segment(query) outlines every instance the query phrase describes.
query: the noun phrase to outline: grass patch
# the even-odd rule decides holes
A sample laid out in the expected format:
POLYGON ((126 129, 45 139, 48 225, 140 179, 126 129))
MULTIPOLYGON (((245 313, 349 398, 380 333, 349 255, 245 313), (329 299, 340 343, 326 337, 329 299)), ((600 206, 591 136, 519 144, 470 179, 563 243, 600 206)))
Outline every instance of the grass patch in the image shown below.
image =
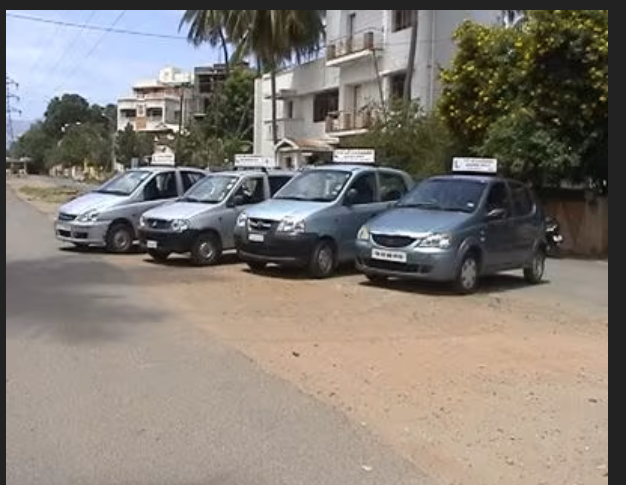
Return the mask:
POLYGON ((43 202, 58 203, 63 203, 76 196, 81 193, 81 190, 75 188, 65 187, 49 187, 27 186, 23 186, 18 190, 30 199, 38 200, 43 202))

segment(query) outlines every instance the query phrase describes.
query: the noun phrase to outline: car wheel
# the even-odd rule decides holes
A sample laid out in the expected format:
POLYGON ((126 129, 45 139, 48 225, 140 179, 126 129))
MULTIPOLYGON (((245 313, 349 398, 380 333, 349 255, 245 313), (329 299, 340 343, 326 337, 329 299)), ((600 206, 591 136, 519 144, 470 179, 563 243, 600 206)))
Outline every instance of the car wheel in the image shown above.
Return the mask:
POLYGON ((199 266, 208 266, 217 264, 221 256, 222 250, 220 240, 215 234, 209 233, 203 233, 197 237, 192 246, 190 253, 190 257, 193 264, 199 266))
POLYGON ((106 250, 113 253, 128 253, 132 248, 134 237, 134 233, 132 227, 127 223, 120 222, 112 224, 107 232, 106 241, 106 250))
POLYGON ((150 249, 149 248, 148 253, 153 260, 160 262, 165 262, 168 258, 170 256, 170 252, 161 250, 154 249, 150 249))
POLYGON ((263 271, 266 267, 266 263, 262 262, 252 261, 250 261, 246 263, 251 271, 255 273, 263 271))
POLYGON ((545 268, 546 254, 543 249, 537 249, 534 254, 531 262, 529 266, 525 267, 523 271, 524 277, 527 283, 533 284, 537 284, 542 283, 545 272, 545 268))
POLYGON ((312 277, 320 279, 330 277, 333 273, 336 266, 336 253, 333 244, 327 240, 321 240, 316 246, 313 252, 309 265, 309 272, 312 277))
POLYGON ((459 266, 454 284, 454 287, 457 292, 461 294, 471 294, 477 289, 479 277, 479 262, 477 257, 474 253, 470 253, 465 255, 459 266))

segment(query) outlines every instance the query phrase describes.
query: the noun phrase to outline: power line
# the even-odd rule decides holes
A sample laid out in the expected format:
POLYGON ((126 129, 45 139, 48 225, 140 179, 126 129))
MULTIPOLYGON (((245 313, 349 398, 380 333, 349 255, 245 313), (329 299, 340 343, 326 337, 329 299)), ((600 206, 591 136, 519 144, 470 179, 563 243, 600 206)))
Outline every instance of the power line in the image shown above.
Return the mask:
POLYGON ((12 145, 15 140, 15 135, 13 123, 13 113, 17 113, 21 115, 21 111, 13 105, 14 101, 16 104, 21 98, 13 92, 13 88, 17 89, 19 84, 6 74, 6 138, 5 142, 8 146, 12 145))
MULTIPOLYGON (((88 52, 85 56, 82 61, 83 63, 92 55, 102 42, 106 35, 113 30, 115 26, 122 18, 126 14, 128 10, 124 10, 120 12, 120 13, 105 31, 101 35, 93 46, 88 52)), ((71 78, 81 64, 80 60, 74 67, 71 71, 69 75, 53 90, 58 91, 64 84, 67 80, 71 78)))
POLYGON ((26 15, 6 12, 6 17, 23 20, 57 25, 61 27, 76 28, 81 28, 86 30, 103 31, 109 33, 122 34, 156 38, 171 39, 187 41, 187 37, 181 36, 154 33, 107 27, 93 24, 82 24, 73 22, 61 21, 26 15))

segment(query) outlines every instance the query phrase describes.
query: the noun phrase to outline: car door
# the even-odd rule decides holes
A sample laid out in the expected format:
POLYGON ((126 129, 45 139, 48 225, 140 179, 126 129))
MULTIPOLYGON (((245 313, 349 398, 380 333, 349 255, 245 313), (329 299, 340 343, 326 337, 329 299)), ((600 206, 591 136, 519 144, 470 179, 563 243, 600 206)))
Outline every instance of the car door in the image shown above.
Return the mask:
POLYGON ((229 204, 220 220, 221 230, 224 248, 230 248, 234 247, 234 228, 239 214, 248 207, 266 200, 269 194, 269 189, 266 185, 266 177, 262 175, 247 175, 240 180, 238 185, 229 199, 235 205, 229 204))
POLYGON ((511 227, 511 218, 512 212, 511 203, 508 185, 503 181, 498 180, 492 183, 489 189, 484 206, 484 219, 483 226, 480 231, 480 237, 483 243, 484 254, 483 259, 484 266, 487 271, 496 271, 509 266, 514 258, 512 244, 513 239, 511 227), (497 217, 489 217, 497 210, 501 210, 501 215, 497 217))
POLYGON ((355 253, 355 244, 357 232, 363 224, 376 215, 384 210, 389 204, 389 202, 382 202, 379 197, 377 173, 373 170, 369 170, 356 175, 349 185, 344 195, 342 210, 340 212, 341 239, 338 243, 340 251, 340 258, 351 259, 355 253), (350 201, 348 196, 354 190, 354 196, 350 201))
POLYGON ((135 202, 129 207, 130 211, 129 218, 136 228, 138 225, 139 219, 143 213, 152 208, 162 204, 168 201, 175 200, 179 195, 179 189, 178 185, 177 174, 175 170, 158 171, 145 182, 138 196, 137 202, 135 202))
POLYGON ((531 260, 536 239, 538 235, 538 227, 536 215, 536 204, 533 196, 528 188, 522 183, 515 181, 510 181, 509 185, 511 192, 512 208, 511 227, 513 235, 512 246, 514 262, 515 266, 521 266, 531 260))

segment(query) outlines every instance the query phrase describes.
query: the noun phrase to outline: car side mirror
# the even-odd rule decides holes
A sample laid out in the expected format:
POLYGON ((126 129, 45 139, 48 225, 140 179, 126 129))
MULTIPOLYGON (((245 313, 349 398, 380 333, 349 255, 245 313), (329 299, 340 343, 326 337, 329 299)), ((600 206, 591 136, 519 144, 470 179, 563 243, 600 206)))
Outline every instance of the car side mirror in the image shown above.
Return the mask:
POLYGON ((503 219, 506 215, 507 211, 503 208, 494 208, 487 213, 486 218, 488 220, 496 220, 503 219))
POLYGON ((227 206, 233 208, 231 207, 235 207, 243 205, 245 200, 243 195, 239 194, 235 195, 228 201, 227 206))
POLYGON ((346 193, 344 200, 344 204, 348 206, 352 206, 357 197, 358 193, 357 189, 351 188, 350 188, 346 193))

